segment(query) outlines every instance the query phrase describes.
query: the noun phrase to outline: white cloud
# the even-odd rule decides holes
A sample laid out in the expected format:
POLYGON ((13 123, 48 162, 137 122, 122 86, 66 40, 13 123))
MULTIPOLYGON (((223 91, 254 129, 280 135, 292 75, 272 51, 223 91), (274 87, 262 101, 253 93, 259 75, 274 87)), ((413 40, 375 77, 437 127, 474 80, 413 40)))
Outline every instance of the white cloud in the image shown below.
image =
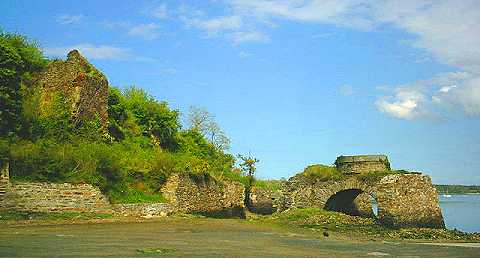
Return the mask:
POLYGON ((78 23, 82 20, 84 16, 82 15, 78 15, 62 14, 64 15, 57 16, 56 19, 57 22, 63 25, 69 25, 73 24, 78 23))
POLYGON ((355 92, 352 86, 348 85, 342 85, 338 87, 338 89, 339 93, 345 96, 349 96, 354 94, 355 92))
POLYGON ((215 18, 208 17, 205 12, 184 6, 181 11, 183 22, 202 30, 210 37, 223 37, 237 44, 248 42, 269 42, 268 29, 277 28, 278 20, 287 20, 300 23, 310 23, 327 24, 361 30, 373 30, 387 25, 401 29, 415 37, 404 42, 425 52, 411 58, 415 63, 433 60, 451 66, 456 73, 444 73, 427 80, 412 82, 406 85, 389 85, 394 91, 391 95, 382 97, 375 103, 382 112, 399 118, 412 119, 436 112, 445 112, 450 109, 459 109, 470 115, 480 115, 480 0, 464 0, 460 1, 448 0, 385 0, 381 1, 371 0, 226 0, 225 13, 215 18), (447 84, 443 84, 442 80, 451 81, 447 84), (464 78, 454 76, 463 74, 464 78))
POLYGON ((262 43, 269 42, 270 38, 266 35, 261 32, 257 31, 238 31, 230 34, 229 36, 232 42, 236 44, 238 44, 246 42, 258 42, 262 43))
POLYGON ((122 48, 106 45, 98 45, 98 46, 86 43, 87 44, 79 44, 70 46, 60 47, 52 47, 44 49, 44 53, 49 56, 58 57, 64 57, 70 50, 76 49, 80 51, 82 55, 90 59, 109 60, 122 60, 145 61, 153 61, 154 59, 135 56, 129 49, 122 48))
POLYGON ((369 16, 369 11, 370 7, 366 4, 371 1, 345 0, 316 0, 310 1, 286 0, 279 0, 275 1, 267 0, 233 0, 229 2, 232 8, 237 12, 249 16, 260 17, 265 19, 278 18, 282 18, 296 21, 326 23, 357 28, 364 29, 372 28, 373 22, 369 16))
POLYGON ((241 51, 238 53, 238 57, 243 58, 241 59, 246 58, 247 58, 251 56, 251 54, 247 52, 243 51, 241 51))
POLYGON ((420 108, 424 101, 424 95, 418 90, 414 88, 401 88, 397 89, 394 97, 387 97, 377 100, 375 104, 383 112, 394 117, 404 119, 412 119, 424 115, 424 111, 420 108))
POLYGON ((427 116, 434 116, 439 117, 444 116, 447 111, 451 109, 457 109, 459 108, 469 115, 480 115, 480 76, 467 72, 453 72, 441 74, 427 80, 422 80, 407 84, 395 87, 393 95, 380 98, 376 102, 378 109, 383 112, 394 117, 408 119, 421 118, 427 116))
POLYGON ((192 18, 194 19, 186 18, 183 20, 189 25, 200 29, 206 32, 209 37, 216 36, 220 33, 227 31, 234 31, 239 29, 243 26, 241 17, 237 16, 225 16, 223 17, 219 17, 210 19, 192 18))
POLYGON ((148 40, 152 40, 158 38, 159 34, 158 30, 159 26, 157 24, 153 23, 148 23, 150 24, 142 24, 131 27, 128 31, 128 35, 132 36, 141 37, 148 40))
POLYGON ((152 12, 151 10, 151 15, 155 18, 159 19, 163 19, 168 17, 168 11, 167 6, 165 3, 153 8, 152 12))

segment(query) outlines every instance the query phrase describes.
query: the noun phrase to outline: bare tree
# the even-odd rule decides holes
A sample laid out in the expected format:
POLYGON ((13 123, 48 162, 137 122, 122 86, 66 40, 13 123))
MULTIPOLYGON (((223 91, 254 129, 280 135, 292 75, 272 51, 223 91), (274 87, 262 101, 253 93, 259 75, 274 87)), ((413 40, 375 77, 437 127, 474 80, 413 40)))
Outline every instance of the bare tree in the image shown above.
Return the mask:
POLYGON ((214 116, 209 113, 206 109, 198 107, 191 106, 188 115, 188 125, 190 129, 199 131, 204 137, 218 149, 223 150, 228 150, 230 146, 230 141, 226 135, 223 131, 215 121, 214 116))

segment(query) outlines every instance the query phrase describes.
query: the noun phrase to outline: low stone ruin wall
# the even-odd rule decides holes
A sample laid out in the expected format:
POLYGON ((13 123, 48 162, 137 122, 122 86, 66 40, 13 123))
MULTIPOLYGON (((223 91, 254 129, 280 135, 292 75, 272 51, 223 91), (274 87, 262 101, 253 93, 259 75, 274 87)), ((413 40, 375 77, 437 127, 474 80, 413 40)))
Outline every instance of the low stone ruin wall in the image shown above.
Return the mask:
POLYGON ((250 202, 248 207, 250 211, 255 213, 260 214, 266 215, 271 214, 277 211, 277 201, 281 194, 280 191, 276 191, 261 189, 256 187, 252 187, 249 200, 250 202))
POLYGON ((113 212, 107 198, 101 193, 99 189, 88 184, 79 184, 75 185, 66 183, 62 184, 46 183, 12 183, 7 190, 5 195, 0 198, 0 210, 7 211, 47 212, 80 212, 103 213, 111 213, 113 212))
POLYGON ((196 213, 208 216, 229 217, 245 217, 245 210, 244 201, 245 191, 244 186, 236 182, 222 181, 218 181, 207 174, 201 175, 195 175, 186 173, 182 173, 171 176, 167 181, 162 190, 164 196, 172 206, 176 212, 185 213, 196 213))
POLYGON ((117 214, 125 216, 142 217, 164 217, 169 215, 174 212, 173 208, 170 204, 166 203, 139 203, 137 204, 114 204, 113 207, 114 210, 117 214))

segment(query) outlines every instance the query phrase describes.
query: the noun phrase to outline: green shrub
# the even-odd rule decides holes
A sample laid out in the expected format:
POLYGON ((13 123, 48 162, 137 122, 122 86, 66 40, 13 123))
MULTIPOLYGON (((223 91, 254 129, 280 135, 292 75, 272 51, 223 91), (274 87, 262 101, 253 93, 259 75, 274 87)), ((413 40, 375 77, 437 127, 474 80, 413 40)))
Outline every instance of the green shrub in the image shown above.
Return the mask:
POLYGON ((255 180, 254 186, 258 188, 267 190, 274 191, 280 190, 284 182, 283 180, 257 180, 259 179, 255 180))
POLYGON ((319 165, 313 165, 306 167, 302 173, 299 173, 303 176, 308 178, 312 180, 325 181, 334 180, 338 180, 343 179, 344 176, 343 176, 341 172, 336 169, 336 167, 323 165, 317 164, 319 165))

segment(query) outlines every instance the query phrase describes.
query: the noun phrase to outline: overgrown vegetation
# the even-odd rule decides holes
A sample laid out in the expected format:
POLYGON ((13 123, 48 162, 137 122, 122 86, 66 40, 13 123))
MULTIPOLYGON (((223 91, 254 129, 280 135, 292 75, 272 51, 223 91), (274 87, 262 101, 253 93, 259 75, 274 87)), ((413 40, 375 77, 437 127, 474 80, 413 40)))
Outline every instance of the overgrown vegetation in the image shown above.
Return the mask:
MULTIPOLYGON (((317 181, 321 181, 340 180, 344 179, 348 176, 342 173, 334 166, 330 166, 318 164, 312 165, 306 167, 303 172, 299 174, 311 180, 317 181)), ((385 176, 393 174, 404 174, 413 173, 415 172, 410 172, 403 170, 389 170, 385 171, 372 171, 367 173, 355 174, 353 176, 362 181, 367 182, 374 182, 379 180, 385 176)))
POLYGON ((189 128, 183 129, 180 120, 180 112, 169 107, 167 102, 158 101, 142 89, 132 86, 122 90, 115 87, 109 88, 108 108, 109 124, 104 126, 97 117, 74 124, 69 109, 65 107, 65 96, 55 95, 48 110, 39 111, 41 88, 34 80, 35 75, 42 71, 50 61, 43 56, 38 46, 21 35, 0 33, 0 163, 9 160, 12 180, 87 183, 97 186, 115 202, 127 203, 164 201, 160 191, 162 185, 170 174, 181 172, 196 174, 207 173, 216 178, 223 179, 227 178, 245 183, 249 182, 239 170, 234 170, 235 158, 226 152, 229 141, 210 115, 205 110, 199 113, 199 109, 193 109, 189 117, 203 119, 201 123, 191 124, 189 128))
POLYGON ((340 180, 344 178, 344 175, 333 166, 329 166, 317 164, 318 165, 311 165, 306 167, 303 172, 300 173, 300 175, 313 180, 323 181, 336 180, 340 180))

